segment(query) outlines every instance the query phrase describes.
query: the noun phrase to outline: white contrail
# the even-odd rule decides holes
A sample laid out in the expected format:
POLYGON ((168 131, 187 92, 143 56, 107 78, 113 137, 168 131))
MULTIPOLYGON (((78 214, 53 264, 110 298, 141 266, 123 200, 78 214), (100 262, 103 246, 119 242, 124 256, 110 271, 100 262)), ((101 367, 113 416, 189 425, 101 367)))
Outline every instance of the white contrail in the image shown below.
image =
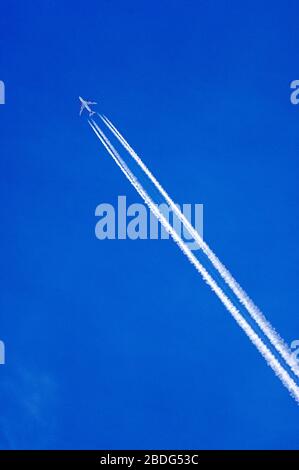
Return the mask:
POLYGON ((182 251, 200 274, 205 281, 215 293, 233 317, 262 355, 268 364, 273 370, 298 403, 299 403, 299 388, 284 368, 248 323, 200 262, 197 259, 183 240, 179 236, 159 209, 154 203, 143 187, 129 169, 109 140, 98 126, 95 121, 89 119, 89 123, 93 130, 113 159, 120 168, 147 205, 163 226, 165 230, 169 233, 182 251))
POLYGON ((222 263, 215 254, 180 210, 168 194, 141 159, 118 130, 108 118, 103 115, 99 115, 102 120, 124 147, 152 182, 156 188, 164 198, 178 218, 188 231, 199 246, 207 256, 212 264, 232 290, 242 304, 253 318, 272 344, 281 355, 295 374, 299 377, 299 368, 297 363, 290 350, 284 341, 268 321, 263 314, 233 277, 226 267, 222 263))

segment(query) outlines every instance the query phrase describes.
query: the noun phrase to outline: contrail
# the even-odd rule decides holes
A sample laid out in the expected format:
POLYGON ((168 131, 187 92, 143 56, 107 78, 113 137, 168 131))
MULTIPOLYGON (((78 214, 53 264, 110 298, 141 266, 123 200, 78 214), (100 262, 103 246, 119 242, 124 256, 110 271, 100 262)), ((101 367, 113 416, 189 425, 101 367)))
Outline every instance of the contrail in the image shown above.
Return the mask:
POLYGON ((105 124, 124 147, 135 161, 141 168, 167 202, 180 221, 188 231, 201 249, 205 253, 212 264, 246 309, 272 344, 284 359, 294 373, 299 377, 299 367, 292 355, 292 353, 284 341, 247 294, 233 277, 226 267, 222 263, 180 210, 168 194, 131 146, 109 119, 103 115, 99 115, 105 124))
POLYGON ((219 286, 193 254, 189 248, 176 232, 162 213, 152 200, 140 183, 127 166, 119 154, 94 120, 88 120, 89 124, 115 162, 117 164, 150 209, 186 256, 200 274, 205 281, 215 293, 258 350, 275 373, 297 402, 299 404, 299 388, 295 382, 258 335, 253 329, 219 286))

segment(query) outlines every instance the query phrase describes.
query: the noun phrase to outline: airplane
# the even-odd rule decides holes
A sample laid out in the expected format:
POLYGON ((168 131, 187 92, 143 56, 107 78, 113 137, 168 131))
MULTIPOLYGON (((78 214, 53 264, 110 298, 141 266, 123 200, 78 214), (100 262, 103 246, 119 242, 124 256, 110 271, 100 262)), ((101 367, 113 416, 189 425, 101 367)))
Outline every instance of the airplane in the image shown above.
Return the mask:
POLYGON ((90 105, 96 105, 97 103, 95 102, 87 101, 83 99, 83 98, 79 96, 79 99, 81 103, 81 107, 79 115, 81 115, 84 109, 85 109, 89 112, 89 116, 93 116, 91 115, 95 114, 95 110, 94 112, 90 107, 90 105))

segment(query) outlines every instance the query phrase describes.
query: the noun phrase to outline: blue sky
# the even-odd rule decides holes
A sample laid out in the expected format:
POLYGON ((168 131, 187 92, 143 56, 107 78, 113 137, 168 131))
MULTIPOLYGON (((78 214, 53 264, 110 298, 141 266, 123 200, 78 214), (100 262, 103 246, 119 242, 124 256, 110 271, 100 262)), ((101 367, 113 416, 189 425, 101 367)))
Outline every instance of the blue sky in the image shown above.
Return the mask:
POLYGON ((137 194, 103 150, 84 119, 78 118, 78 94, 99 101, 99 108, 117 124, 177 203, 204 203, 204 237, 288 343, 299 338, 298 303, 298 129, 299 107, 290 104, 290 81, 298 79, 296 2, 221 1, 87 1, 78 6, 71 1, 12 1, 0 7, 0 78, 6 84, 6 104, 0 107, 1 133, 0 186, 1 208, 1 312, 0 337, 6 344, 6 366, 0 366, 0 448, 112 448, 286 449, 298 447, 298 407, 236 324, 171 241, 98 241, 94 235, 96 206, 102 202, 115 203, 118 195, 126 195, 129 202, 140 202, 137 194))

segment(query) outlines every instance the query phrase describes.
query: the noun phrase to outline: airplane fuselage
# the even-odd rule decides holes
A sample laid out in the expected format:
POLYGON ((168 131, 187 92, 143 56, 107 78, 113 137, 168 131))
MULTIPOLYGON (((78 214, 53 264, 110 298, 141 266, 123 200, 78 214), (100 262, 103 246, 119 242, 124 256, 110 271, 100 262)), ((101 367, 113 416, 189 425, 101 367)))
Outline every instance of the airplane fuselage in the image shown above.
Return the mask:
POLYGON ((90 117, 91 116, 96 113, 94 112, 96 111, 94 111, 90 108, 89 104, 97 104, 95 103, 89 102, 85 100, 80 96, 79 95, 79 99, 81 103, 82 107, 81 110, 86 109, 89 113, 90 117))
POLYGON ((92 111, 87 102, 80 97, 79 98, 80 100, 85 109, 91 113, 92 111))

